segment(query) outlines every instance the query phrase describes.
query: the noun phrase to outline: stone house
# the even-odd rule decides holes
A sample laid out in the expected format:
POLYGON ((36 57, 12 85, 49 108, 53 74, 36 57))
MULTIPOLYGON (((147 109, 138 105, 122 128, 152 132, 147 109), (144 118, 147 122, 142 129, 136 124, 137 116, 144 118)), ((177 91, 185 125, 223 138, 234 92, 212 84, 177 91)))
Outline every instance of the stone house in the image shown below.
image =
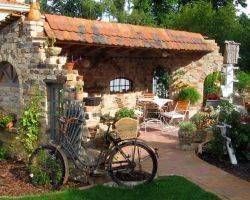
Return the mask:
POLYGON ((24 13, 29 11, 29 4, 27 4, 26 5, 25 0, 0 0, 0 21, 4 19, 5 19, 6 16, 14 12, 24 13))
POLYGON ((77 76, 83 76, 85 96, 89 103, 88 110, 93 113, 105 113, 117 108, 115 97, 119 96, 127 107, 131 107, 135 105, 138 94, 147 91, 153 91, 153 76, 155 68, 160 66, 176 77, 170 87, 171 95, 176 91, 176 85, 181 84, 194 85, 202 95, 204 78, 213 71, 221 70, 223 58, 216 43, 212 40, 204 38, 201 34, 197 33, 148 27, 73 18, 62 16, 45 14, 39 20, 33 21, 28 20, 25 13, 9 14, 0 25, 0 106, 9 112, 15 113, 19 116, 23 107, 32 94, 30 89, 35 85, 39 85, 39 89, 44 93, 43 105, 44 113, 43 127, 48 130, 55 121, 54 113, 56 112, 58 100, 58 88, 64 88, 70 97, 69 88, 74 88, 77 83, 77 76), (62 48, 61 54, 55 56, 48 53, 46 45, 47 37, 55 40, 55 46, 62 48), (77 61, 74 70, 66 70, 64 66, 66 62, 66 57, 71 61, 77 61))

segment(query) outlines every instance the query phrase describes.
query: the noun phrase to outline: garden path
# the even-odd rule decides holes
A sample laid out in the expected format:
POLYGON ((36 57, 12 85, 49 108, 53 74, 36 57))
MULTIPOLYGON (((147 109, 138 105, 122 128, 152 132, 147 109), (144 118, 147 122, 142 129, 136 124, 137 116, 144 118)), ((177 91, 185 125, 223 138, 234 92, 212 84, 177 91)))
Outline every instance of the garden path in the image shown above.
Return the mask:
POLYGON ((178 148, 178 141, 177 134, 178 130, 175 128, 170 128, 163 132, 156 130, 150 130, 146 133, 142 132, 140 138, 148 142, 154 147, 159 148, 159 161, 158 176, 175 175, 181 175, 194 182, 206 190, 216 194, 223 199, 238 200, 245 200, 250 199, 250 182, 245 181, 222 170, 200 159, 196 156, 194 152, 183 151, 178 148))

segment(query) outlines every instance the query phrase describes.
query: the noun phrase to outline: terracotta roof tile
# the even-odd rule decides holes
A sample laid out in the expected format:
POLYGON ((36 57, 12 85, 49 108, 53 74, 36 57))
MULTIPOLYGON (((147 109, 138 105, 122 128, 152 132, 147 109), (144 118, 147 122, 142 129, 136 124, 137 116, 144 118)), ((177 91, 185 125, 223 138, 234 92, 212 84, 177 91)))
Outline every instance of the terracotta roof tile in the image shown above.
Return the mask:
POLYGON ((207 43, 201 34, 167 29, 156 28, 126 24, 104 22, 95 20, 89 20, 77 18, 73 18, 64 16, 46 14, 45 16, 46 20, 45 27, 46 34, 50 37, 55 37, 58 41, 63 41, 85 43, 101 45, 147 48, 164 49, 183 50, 206 51, 212 51, 212 47, 207 43))

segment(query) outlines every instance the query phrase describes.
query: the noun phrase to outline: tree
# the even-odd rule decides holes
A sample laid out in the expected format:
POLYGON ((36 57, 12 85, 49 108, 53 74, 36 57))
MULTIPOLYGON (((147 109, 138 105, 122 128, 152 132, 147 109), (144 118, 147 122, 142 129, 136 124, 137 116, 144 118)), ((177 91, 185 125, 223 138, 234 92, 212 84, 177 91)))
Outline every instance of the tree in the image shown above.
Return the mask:
POLYGON ((210 3, 200 1, 194 4, 188 4, 182 7, 180 11, 176 13, 171 14, 170 20, 166 21, 164 25, 170 28, 184 30, 194 32, 198 32, 215 39, 221 45, 223 45, 225 40, 233 39, 234 31, 238 25, 236 11, 233 5, 229 4, 217 10, 214 10, 212 4, 210 3))
POLYGON ((52 0, 48 1, 46 0, 42 0, 41 3, 41 7, 44 12, 58 14, 75 17, 80 17, 90 19, 97 19, 101 17, 102 17, 103 12, 104 8, 103 9, 103 4, 94 0, 73 0, 75 1, 70 0, 66 0, 62 1, 52 0))
MULTIPOLYGON (((246 0, 235 0, 237 1, 231 0, 204 0, 202 1, 210 3, 212 4, 214 9, 217 9, 221 7, 226 6, 229 4, 231 4, 235 3, 236 6, 241 5, 242 7, 246 7, 247 5, 246 0)), ((185 5, 191 3, 196 3, 202 0, 178 0, 179 7, 180 6, 185 5)))
POLYGON ((238 19, 239 21, 239 25, 237 29, 234 33, 234 40, 240 43, 240 55, 241 59, 239 61, 239 65, 241 69, 249 72, 250 74, 250 42, 249 44, 250 38, 250 18, 245 14, 241 14, 238 19))

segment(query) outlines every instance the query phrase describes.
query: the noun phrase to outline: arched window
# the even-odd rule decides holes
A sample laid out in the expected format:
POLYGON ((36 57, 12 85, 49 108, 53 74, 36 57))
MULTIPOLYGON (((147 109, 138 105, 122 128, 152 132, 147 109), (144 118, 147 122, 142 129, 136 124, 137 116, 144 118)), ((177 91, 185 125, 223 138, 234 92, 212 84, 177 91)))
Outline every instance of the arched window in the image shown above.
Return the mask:
POLYGON ((0 65, 0 86, 6 86, 17 87, 18 85, 18 76, 15 70, 11 64, 7 62, 1 62, 0 65))
POLYGON ((110 92, 113 93, 123 93, 128 92, 132 90, 132 81, 129 80, 125 78, 117 78, 115 79, 110 81, 110 92))

